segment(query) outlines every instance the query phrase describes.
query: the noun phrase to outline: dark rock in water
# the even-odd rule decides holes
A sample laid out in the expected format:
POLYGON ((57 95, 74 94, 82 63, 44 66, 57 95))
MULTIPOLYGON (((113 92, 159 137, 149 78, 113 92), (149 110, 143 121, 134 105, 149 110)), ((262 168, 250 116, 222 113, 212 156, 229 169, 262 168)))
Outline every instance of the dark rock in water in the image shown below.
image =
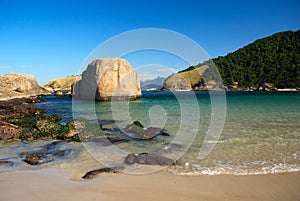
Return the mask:
POLYGON ((175 161, 172 159, 162 156, 155 154, 145 153, 141 153, 136 156, 136 155, 132 153, 128 155, 127 156, 125 159, 125 163, 130 164, 139 163, 137 164, 155 165, 166 166, 175 164, 175 161))
POLYGON ((116 136, 106 136, 108 137, 96 138, 91 141, 101 143, 102 145, 107 146, 114 144, 114 145, 126 142, 127 142, 131 141, 128 139, 116 136))
POLYGON ((88 180, 95 178, 97 175, 107 173, 117 173, 125 168, 121 167, 113 168, 105 167, 107 168, 102 168, 95 170, 87 172, 82 178, 88 180))
POLYGON ((131 136, 129 137, 139 138, 139 137, 144 130, 144 127, 143 127, 136 125, 134 122, 130 124, 125 127, 125 131, 128 133, 133 134, 128 136, 131 136))
POLYGON ((68 149, 64 150, 61 150, 55 153, 54 156, 56 156, 60 157, 65 158, 71 155, 72 153, 72 149, 68 149))
POLYGON ((113 144, 117 144, 125 142, 129 142, 130 140, 124 138, 118 137, 105 137, 113 144))
POLYGON ((46 145, 46 149, 49 150, 57 149, 58 148, 67 144, 67 142, 62 140, 58 140, 56 141, 55 141, 51 143, 46 145))
POLYGON ((58 158, 65 158, 71 155, 73 151, 72 149, 68 148, 62 150, 61 148, 63 145, 67 145, 67 142, 58 140, 44 146, 43 146, 41 150, 37 151, 34 153, 30 153, 26 151, 22 152, 20 155, 23 161, 31 165, 39 165, 41 164, 50 162, 58 158))
POLYGON ((125 133, 129 136, 136 139, 143 140, 148 140, 152 139, 157 136, 161 135, 166 136, 170 136, 169 132, 167 130, 160 128, 153 127, 149 127, 145 129, 143 125, 139 122, 138 121, 134 121, 133 123, 126 126, 125 129, 125 133))
POLYGON ((141 139, 152 139, 157 136, 161 135, 166 136, 170 136, 170 134, 164 129, 152 127, 150 127, 148 128, 141 133, 141 139))
POLYGON ((0 161, 0 166, 9 165, 10 166, 14 164, 12 161, 0 161))
POLYGON ((135 154, 133 153, 131 153, 127 155, 125 159, 125 163, 130 164, 130 165, 136 163, 137 162, 137 158, 135 154))
POLYGON ((127 135, 128 133, 130 137, 141 140, 150 140, 156 137, 161 135, 164 136, 170 136, 170 134, 164 129, 152 127, 150 127, 144 130, 143 128, 140 132, 139 130, 139 132, 131 130, 126 129, 127 135))
POLYGON ((186 146, 181 144, 174 143, 170 143, 170 144, 164 147, 162 147, 164 148, 160 150, 154 153, 158 154, 168 154, 181 151, 185 151, 186 150, 186 146))
POLYGON ((51 154, 43 153, 34 153, 32 154, 27 154, 24 160, 27 163, 31 165, 38 165, 49 162, 53 161, 54 159, 51 154))
POLYGON ((21 158, 25 158, 28 154, 28 152, 26 151, 24 151, 20 154, 21 158))
POLYGON ((154 165, 166 166, 174 164, 174 160, 166 157, 154 154, 146 153, 139 153, 137 157, 137 163, 141 164, 154 165))

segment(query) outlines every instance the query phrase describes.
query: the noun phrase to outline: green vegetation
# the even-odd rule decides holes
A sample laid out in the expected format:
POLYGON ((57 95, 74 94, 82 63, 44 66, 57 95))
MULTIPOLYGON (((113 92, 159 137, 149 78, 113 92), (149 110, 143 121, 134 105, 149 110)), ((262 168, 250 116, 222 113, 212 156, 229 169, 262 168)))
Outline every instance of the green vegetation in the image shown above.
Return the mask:
POLYGON ((74 82, 79 79, 80 79, 80 76, 71 75, 73 76, 69 76, 64 78, 60 78, 53 80, 50 81, 44 86, 49 87, 55 89, 59 88, 60 89, 69 89, 74 82))
POLYGON ((61 125, 58 121, 62 119, 61 116, 54 114, 50 114, 39 117, 27 117, 19 119, 10 119, 10 123, 12 123, 22 128, 23 128, 23 132, 19 135, 19 139, 26 141, 28 140, 39 139, 59 139, 73 141, 80 141, 78 135, 74 136, 70 138, 65 137, 68 133, 75 129, 74 125, 70 121, 69 123, 65 125, 61 125))
POLYGON ((139 121, 134 121, 133 124, 141 128, 145 128, 144 127, 139 121))
MULTIPOLYGON (((240 88, 247 88, 251 87, 258 88, 264 83, 271 83, 277 88, 293 88, 300 87, 300 30, 295 32, 289 31, 277 33, 273 35, 256 41, 236 51, 225 56, 220 56, 216 58, 186 69, 178 73, 184 73, 191 72, 196 69, 200 69, 204 66, 208 66, 212 65, 211 60, 215 64, 223 80, 224 85, 227 86, 236 84, 240 88)), ((202 77, 204 77, 208 80, 216 80, 215 73, 211 72, 212 68, 209 68, 203 72, 202 77)), ((199 78, 200 85, 204 81, 199 78)), ((195 83, 194 78, 192 83, 195 83)))

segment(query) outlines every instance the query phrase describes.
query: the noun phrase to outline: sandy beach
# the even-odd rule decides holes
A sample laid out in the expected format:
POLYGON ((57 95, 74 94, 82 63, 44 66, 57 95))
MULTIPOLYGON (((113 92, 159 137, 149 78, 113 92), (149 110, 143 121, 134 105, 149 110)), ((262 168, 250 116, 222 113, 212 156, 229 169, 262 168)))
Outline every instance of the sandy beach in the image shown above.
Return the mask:
POLYGON ((207 200, 211 201, 220 200, 228 200, 232 201, 237 200, 267 200, 272 201, 279 200, 300 201, 300 172, 277 174, 242 176, 226 175, 204 176, 178 176, 165 172, 160 172, 144 175, 108 174, 101 175, 91 181, 74 180, 74 172, 64 169, 41 169, 43 170, 4 172, 0 173, 0 201, 26 200, 30 201, 37 200, 54 200, 58 201, 63 200, 70 200, 74 201, 81 200, 103 200, 107 201, 114 200, 130 201, 135 200, 151 201, 156 200, 182 200, 186 201, 193 200, 207 200))

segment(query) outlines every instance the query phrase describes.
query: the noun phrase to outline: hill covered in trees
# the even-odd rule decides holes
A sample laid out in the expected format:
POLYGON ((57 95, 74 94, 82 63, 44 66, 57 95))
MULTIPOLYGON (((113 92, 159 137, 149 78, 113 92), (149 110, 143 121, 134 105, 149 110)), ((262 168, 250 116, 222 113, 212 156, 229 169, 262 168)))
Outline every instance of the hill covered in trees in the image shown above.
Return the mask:
MULTIPOLYGON (((273 35, 256 41, 225 56, 221 56, 206 62, 190 67, 171 76, 166 80, 165 85, 166 88, 171 87, 166 84, 172 77, 198 69, 198 73, 201 68, 206 67, 207 69, 202 73, 202 77, 208 78, 208 80, 212 80, 216 79, 214 73, 211 68, 207 68, 207 66, 212 65, 212 60, 219 71, 225 86, 233 85, 237 85, 237 87, 245 89, 248 88, 258 88, 264 83, 270 83, 277 88, 293 88, 300 87, 300 30, 296 31, 289 31, 277 33, 273 35)), ((204 80, 201 77, 196 85, 194 80, 189 83, 191 88, 200 87, 204 80)), ((185 77, 188 82, 190 77, 185 77)))

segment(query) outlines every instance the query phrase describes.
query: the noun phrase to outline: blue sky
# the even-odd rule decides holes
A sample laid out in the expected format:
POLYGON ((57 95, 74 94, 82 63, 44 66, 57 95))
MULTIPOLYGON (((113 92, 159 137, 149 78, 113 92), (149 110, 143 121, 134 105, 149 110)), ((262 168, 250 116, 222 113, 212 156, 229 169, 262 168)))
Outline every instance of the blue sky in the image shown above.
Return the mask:
MULTIPOLYGON (((234 51, 260 38, 265 37, 277 32, 289 30, 300 30, 300 0, 294 0, 270 1, 266 0, 238 1, 208 1, 192 0, 178 1, 154 0, 150 1, 142 0, 78 1, 60 1, 56 0, 48 1, 30 1, 0 0, 0 74, 12 72, 17 73, 30 73, 36 76, 41 85, 55 78, 78 74, 85 59, 99 44, 118 34, 135 29, 148 28, 157 28, 168 29, 186 35, 203 47, 212 58, 234 51)), ((170 64, 173 69, 178 70, 186 68, 183 63, 175 60, 170 64)), ((150 61, 155 54, 149 54, 144 64, 150 61)), ((136 62, 132 56, 130 63, 135 67, 136 62)), ((140 56, 139 61, 147 57, 140 56)), ((164 60, 171 60, 167 55, 164 60)))

